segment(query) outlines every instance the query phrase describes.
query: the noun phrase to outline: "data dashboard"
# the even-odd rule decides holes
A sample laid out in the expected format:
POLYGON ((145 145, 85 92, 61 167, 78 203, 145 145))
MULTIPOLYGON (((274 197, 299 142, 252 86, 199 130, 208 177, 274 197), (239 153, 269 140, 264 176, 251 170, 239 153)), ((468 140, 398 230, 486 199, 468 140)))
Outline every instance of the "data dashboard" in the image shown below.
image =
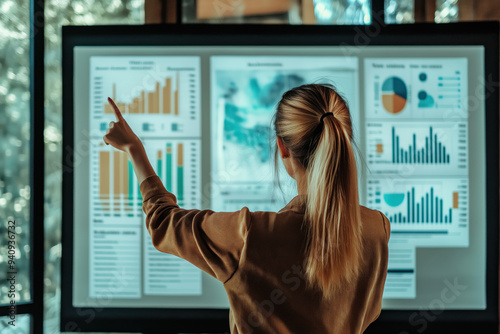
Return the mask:
MULTIPOLYGON (((452 48, 435 47, 428 51, 411 47, 370 47, 356 56, 344 56, 340 47, 313 47, 302 50, 296 47, 213 47, 201 50, 191 47, 78 47, 74 55, 82 66, 75 70, 75 89, 81 93, 75 99, 75 140, 89 142, 89 152, 78 166, 76 208, 89 212, 79 216, 75 233, 89 237, 75 239, 75 249, 81 256, 75 260, 75 286, 84 287, 74 291, 76 306, 90 306, 103 294, 112 296, 111 306, 127 307, 138 300, 145 306, 228 308, 223 288, 212 278, 184 260, 155 250, 145 227, 141 193, 132 166, 125 153, 104 144, 102 137, 115 117, 106 97, 112 97, 128 123, 144 144, 148 157, 166 189, 175 194, 181 208, 235 211, 247 206, 251 211, 278 211, 296 195, 295 185, 278 160, 278 171, 274 167, 274 132, 272 118, 282 94, 293 87, 310 83, 331 83, 347 101, 351 114, 358 157, 359 191, 361 204, 386 214, 391 224, 389 265, 384 296, 384 308, 410 309, 428 306, 428 301, 450 275, 457 275, 455 264, 466 260, 476 273, 484 273, 485 263, 473 259, 484 255, 481 245, 485 228, 482 195, 471 198, 471 193, 481 194, 482 167, 484 142, 473 136, 483 129, 484 106, 472 105, 469 100, 471 83, 482 68, 480 47, 462 48, 458 56, 452 48), (109 280, 121 282, 110 289, 109 280), (480 217, 471 225, 470 216, 480 217)), ((484 288, 484 282, 472 278, 465 267, 459 270, 470 288, 453 307, 484 309, 485 295, 474 293, 484 288)))

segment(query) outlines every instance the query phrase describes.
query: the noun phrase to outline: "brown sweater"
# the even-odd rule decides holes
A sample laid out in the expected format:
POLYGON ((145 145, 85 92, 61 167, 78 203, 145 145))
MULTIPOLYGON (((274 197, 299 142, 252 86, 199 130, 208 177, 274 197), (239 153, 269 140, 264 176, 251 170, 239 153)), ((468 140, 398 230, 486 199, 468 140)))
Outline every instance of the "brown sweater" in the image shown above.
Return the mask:
POLYGON ((156 249, 185 259, 222 282, 229 298, 230 306, 230 326, 232 334, 241 333, 362 333, 380 314, 383 289, 386 277, 388 260, 388 243, 390 228, 388 219, 380 212, 361 207, 362 216, 365 259, 359 278, 331 299, 323 301, 321 291, 306 287, 303 271, 305 238, 302 225, 304 214, 303 196, 297 196, 279 212, 251 212, 245 207, 235 212, 215 212, 211 210, 183 209, 176 204, 176 197, 165 188, 157 175, 146 178, 139 186, 144 200, 143 209, 146 215, 146 225, 156 249))

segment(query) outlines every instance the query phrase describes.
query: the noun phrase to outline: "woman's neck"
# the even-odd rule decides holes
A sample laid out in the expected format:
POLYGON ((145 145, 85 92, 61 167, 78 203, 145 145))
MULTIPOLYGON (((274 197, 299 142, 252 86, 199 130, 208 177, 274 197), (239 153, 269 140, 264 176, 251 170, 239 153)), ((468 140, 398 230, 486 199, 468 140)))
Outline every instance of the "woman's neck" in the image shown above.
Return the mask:
POLYGON ((303 168, 301 169, 295 170, 294 177, 294 178, 297 184, 297 187, 298 195, 306 195, 307 193, 307 174, 303 168))

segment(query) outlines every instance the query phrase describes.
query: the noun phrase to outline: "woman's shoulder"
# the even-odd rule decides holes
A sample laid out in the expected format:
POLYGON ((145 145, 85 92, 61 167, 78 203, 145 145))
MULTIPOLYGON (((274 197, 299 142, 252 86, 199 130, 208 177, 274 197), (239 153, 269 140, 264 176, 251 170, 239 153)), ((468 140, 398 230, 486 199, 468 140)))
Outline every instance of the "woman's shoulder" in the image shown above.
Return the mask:
POLYGON ((361 205, 360 204, 360 209, 362 214, 379 214, 380 216, 380 211, 368 208, 368 207, 361 205))
POLYGON ((388 219, 381 211, 368 208, 369 207, 361 206, 360 205, 361 219, 363 223, 363 226, 374 229, 378 230, 383 229, 385 233, 386 240, 389 240, 390 232, 390 223, 388 219))

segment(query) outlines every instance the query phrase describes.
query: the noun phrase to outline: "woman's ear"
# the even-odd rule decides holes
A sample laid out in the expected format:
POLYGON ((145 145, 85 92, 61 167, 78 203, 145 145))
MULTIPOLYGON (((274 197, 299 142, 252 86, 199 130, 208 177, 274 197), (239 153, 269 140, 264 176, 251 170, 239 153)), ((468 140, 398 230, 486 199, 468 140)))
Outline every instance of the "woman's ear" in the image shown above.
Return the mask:
POLYGON ((289 151, 284 144, 281 138, 277 136, 277 140, 278 146, 280 153, 282 159, 288 158, 289 156, 289 151))

